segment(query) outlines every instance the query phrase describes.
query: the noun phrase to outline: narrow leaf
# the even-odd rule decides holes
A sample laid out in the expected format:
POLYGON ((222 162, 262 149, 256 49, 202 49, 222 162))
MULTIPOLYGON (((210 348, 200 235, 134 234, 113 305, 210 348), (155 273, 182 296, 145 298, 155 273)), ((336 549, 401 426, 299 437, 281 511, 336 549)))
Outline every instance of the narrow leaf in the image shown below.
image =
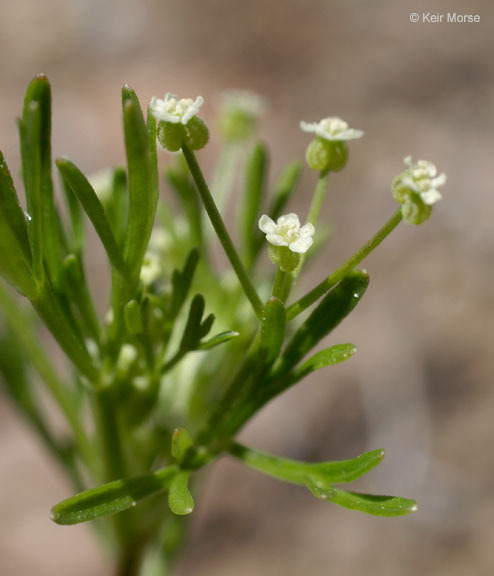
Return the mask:
POLYGON ((56 164, 63 178, 77 197, 93 225, 104 247, 112 266, 125 277, 126 271, 122 255, 107 219, 102 205, 92 186, 84 175, 73 163, 66 159, 57 159, 56 164))
POLYGON ((108 200, 104 205, 106 215, 118 245, 122 250, 125 237, 125 230, 127 222, 128 202, 127 177, 125 170, 118 166, 113 172, 111 191, 108 200))
POLYGON ((316 485, 310 485, 309 488, 316 497, 323 500, 332 502, 347 509, 354 510, 377 516, 392 517, 407 515, 417 510, 417 504, 415 500, 398 497, 366 494, 347 491, 331 487, 329 488, 322 488, 316 485))
MULTIPOLYGON (((33 79, 27 89, 24 102, 23 121, 25 125, 29 125, 31 111, 36 107, 39 118, 37 130, 31 133, 29 127, 25 135, 30 141, 28 145, 38 158, 34 159, 34 154, 30 157, 36 164, 39 160, 39 180, 41 200, 39 208, 41 212, 43 243, 43 255, 52 284, 56 291, 60 291, 62 274, 62 254, 59 222, 60 218, 55 205, 52 177, 51 154, 51 87, 46 76, 40 74, 33 79)), ((28 211, 34 220, 34 216, 31 212, 32 207, 28 205, 28 211)))
POLYGON ((39 144, 40 132, 40 113, 38 103, 34 102, 24 108, 23 116, 19 123, 23 177, 25 188, 28 219, 28 234, 30 243, 33 265, 33 275, 36 282, 41 282, 44 276, 43 255, 43 241, 41 179, 41 153, 39 144))
POLYGON ((168 489, 172 480, 178 472, 177 466, 169 466, 152 473, 133 478, 117 480, 83 492, 75 496, 62 501, 53 507, 51 513, 51 518, 55 523, 63 525, 71 525, 118 513, 133 507, 141 500, 155 494, 168 489))
POLYGON ((192 350, 196 347, 200 339, 199 333, 200 331, 201 322, 205 307, 204 297, 200 294, 196 294, 193 299, 190 306, 187 322, 185 327, 180 345, 181 351, 192 350))
POLYGON ((255 241, 256 237, 257 223, 260 213, 262 199, 265 192, 265 187, 268 165, 268 157, 266 148, 261 142, 255 146, 247 160, 246 169, 246 177, 244 199, 241 210, 240 219, 240 228, 242 241, 245 251, 248 266, 252 263, 255 252, 255 241))
POLYGON ((277 298, 271 297, 265 306, 262 320, 261 333, 261 354, 265 365, 271 365, 277 359, 283 344, 285 335, 286 318, 285 309, 283 302, 277 298))
POLYGON ((205 341, 201 342, 197 348, 197 350, 209 350, 219 345, 229 342, 230 340, 239 336, 238 332, 229 330, 231 331, 225 331, 218 334, 205 341))
POLYGON ((366 291, 369 281, 368 273, 354 269, 336 287, 327 294, 297 331, 288 345, 282 357, 280 365, 276 371, 277 375, 284 372, 297 364, 317 343, 334 329, 356 306, 366 291))
POLYGON ((177 515, 186 515, 192 513, 194 506, 194 501, 192 496, 188 489, 189 472, 180 472, 175 475, 171 482, 168 497, 168 503, 171 511, 177 515))
POLYGON ((347 360, 355 354, 356 350, 355 346, 350 343, 332 346, 318 352, 301 365, 300 368, 295 371, 292 378, 295 382, 300 380, 312 372, 347 360))
POLYGON ((199 259, 199 253, 197 249, 192 249, 188 256, 186 262, 182 271, 173 270, 172 279, 173 292, 172 297, 172 315, 177 316, 181 309, 187 297, 192 281, 199 259))
POLYGON ((12 231, 21 250, 27 263, 31 261, 31 252, 29 242, 25 215, 19 202, 11 175, 2 152, 0 150, 0 213, 4 216, 12 231))
POLYGON ((25 218, 18 201, 11 176, 1 152, 0 153, 0 275, 20 292, 26 295, 30 295, 36 291, 36 284, 32 277, 32 261, 27 229, 25 218))
POLYGON ((282 213, 288 201, 289 201, 295 190, 299 181, 302 170, 302 166, 301 162, 297 160, 292 162, 285 166, 275 184, 272 203, 269 212, 270 217, 273 219, 277 219, 282 213))
POLYGON ((248 448, 234 442, 230 449, 230 453, 241 460, 248 466, 266 474, 287 482, 303 485, 313 484, 317 486, 327 487, 331 484, 352 482, 364 475, 380 463, 384 456, 384 450, 375 450, 367 452, 353 459, 340 461, 334 461, 319 463, 311 463, 282 458, 248 448))
POLYGON ((125 86, 122 92, 125 144, 128 170, 129 186, 129 205, 128 218, 125 242, 125 260, 129 269, 131 286, 137 285, 139 274, 152 231, 158 198, 158 179, 156 167, 149 143, 149 135, 137 97, 134 92, 129 86, 125 86))

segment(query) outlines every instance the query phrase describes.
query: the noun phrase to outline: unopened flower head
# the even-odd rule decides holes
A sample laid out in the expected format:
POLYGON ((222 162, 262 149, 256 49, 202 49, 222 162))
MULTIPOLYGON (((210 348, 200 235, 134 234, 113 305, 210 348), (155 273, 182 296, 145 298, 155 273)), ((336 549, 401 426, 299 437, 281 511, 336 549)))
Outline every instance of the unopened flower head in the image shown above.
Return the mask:
POLYGON ((411 156, 408 156, 404 159, 407 169, 396 177, 393 183, 392 188, 394 198, 402 205, 402 213, 405 221, 412 224, 420 224, 428 219, 432 211, 432 206, 443 197, 437 188, 444 185, 446 181, 446 175, 442 173, 438 175, 435 165, 428 161, 424 160, 420 160, 415 163, 412 162, 411 156))
POLYGON ((266 234, 266 238, 271 245, 281 247, 288 247, 290 251, 300 254, 307 252, 313 242, 312 237, 315 231, 314 227, 310 222, 301 227, 298 216, 291 212, 290 214, 279 217, 276 223, 267 215, 260 216, 259 225, 260 230, 266 234))
POLYGON ((221 94, 218 100, 219 106, 219 127, 225 140, 233 143, 244 141, 251 137, 255 132, 257 119, 267 111, 267 102, 263 97, 251 91, 245 90, 231 90, 221 94))
POLYGON ((186 125, 193 117, 197 115, 204 101, 203 97, 199 96, 194 100, 187 98, 180 99, 171 93, 167 93, 163 99, 159 99, 155 97, 152 98, 150 104, 151 111, 157 120, 176 124, 180 123, 186 125))
POLYGON ((314 133, 321 138, 328 141, 346 141, 361 138, 364 134, 362 130, 351 129, 345 121, 338 117, 329 117, 313 123, 300 122, 300 126, 303 131, 309 133, 314 133))
POLYGON ((266 111, 268 107, 266 99, 254 92, 249 90, 229 90, 220 94, 218 99, 220 107, 222 111, 230 111, 235 110, 251 116, 258 117, 262 116, 266 111))

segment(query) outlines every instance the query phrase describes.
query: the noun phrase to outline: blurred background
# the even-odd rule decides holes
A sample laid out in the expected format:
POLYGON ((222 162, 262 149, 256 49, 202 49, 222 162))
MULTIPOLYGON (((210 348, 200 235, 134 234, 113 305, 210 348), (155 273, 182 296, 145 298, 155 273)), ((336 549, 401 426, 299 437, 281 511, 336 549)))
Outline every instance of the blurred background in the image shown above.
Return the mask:
MULTIPOLYGON (((369 448, 386 448, 385 462, 357 486, 361 490, 415 497, 420 509, 414 516, 395 520, 368 517, 319 502, 304 489, 279 483, 224 459, 208 473, 192 519, 191 536, 177 572, 179 576, 335 574, 344 575, 491 575, 494 569, 494 399, 493 395, 494 245, 492 167, 494 120, 494 5, 491 1, 293 0, 208 1, 152 0, 0 0, 0 145, 13 172, 19 168, 19 157, 15 118, 20 113, 24 91, 31 77, 42 71, 50 77, 54 95, 54 155, 67 155, 85 171, 96 171, 124 160, 119 90, 125 81, 133 85, 143 103, 166 92, 205 97, 204 119, 213 118, 213 95, 227 88, 250 88, 266 96, 272 104, 261 126, 261 136, 272 146, 272 178, 287 160, 302 156, 309 140, 297 124, 337 114, 367 134, 352 146, 348 169, 332 178, 324 213, 333 228, 333 241, 304 280, 309 287, 343 261, 371 235, 395 209, 389 187, 405 156, 430 159, 449 176, 442 200, 428 223, 419 228, 403 225, 364 263, 371 276, 371 288, 354 314, 331 337, 331 343, 354 341, 359 351, 353 360, 314 376, 270 405, 241 433, 245 443, 286 456, 312 460, 350 458, 369 448), (480 14, 480 24, 410 23, 410 12, 480 14)), ((31 434, 2 397, 0 407, 0 571, 6 575, 108 575, 108 564, 87 526, 60 528, 49 521, 49 508, 72 490, 31 434)), ((316 178, 307 169, 293 209, 305 214, 316 178)), ((96 290, 106 293, 104 254, 96 248, 90 267, 96 290)), ((213 130, 212 143, 201 155, 208 173, 219 147, 213 130)))

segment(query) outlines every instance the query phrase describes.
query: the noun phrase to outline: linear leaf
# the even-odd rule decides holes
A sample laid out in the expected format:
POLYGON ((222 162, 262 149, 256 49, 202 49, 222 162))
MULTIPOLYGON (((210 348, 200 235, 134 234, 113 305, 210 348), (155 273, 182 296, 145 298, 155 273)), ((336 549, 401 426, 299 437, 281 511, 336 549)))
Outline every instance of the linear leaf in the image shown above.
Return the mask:
POLYGON ((355 270, 347 275, 335 288, 328 293, 296 332, 283 354, 280 365, 276 371, 277 374, 282 373, 296 365, 317 343, 334 329, 355 307, 363 296, 369 283, 369 278, 366 272, 355 270))
POLYGON ((133 507, 141 500, 169 488, 170 483, 179 470, 176 466, 169 466, 158 471, 137 477, 113 481, 96 488, 85 491, 77 495, 62 501, 53 507, 51 513, 51 518, 55 523, 63 525, 71 525, 118 513, 133 507))
MULTIPOLYGON (((27 89, 24 102, 23 121, 27 126, 30 122, 29 117, 33 108, 37 107, 39 124, 36 131, 32 132, 28 129, 24 135, 30 140, 28 144, 32 151, 31 160, 36 163, 39 161, 39 181, 41 198, 39 208, 41 212, 43 243, 43 255, 52 284, 56 291, 60 291, 62 278, 62 254, 59 222, 60 218, 55 205, 52 176, 51 155, 51 86, 46 76, 41 74, 34 77, 27 89), (35 153, 38 158, 34 158, 35 153)), ((32 206, 28 206, 28 211, 34 220, 34 216, 31 212, 32 206)), ((33 171, 38 169, 33 166, 33 171)))
POLYGON ((247 160, 246 167, 246 175, 244 195, 240 216, 240 227, 242 243, 244 247, 248 267, 252 262, 255 254, 255 244, 257 225, 258 220, 265 188, 268 166, 268 153, 265 145, 259 142, 253 149, 247 160))
POLYGON ((228 342, 234 338, 239 336, 239 332, 228 330, 230 331, 225 331, 218 334, 205 341, 201 342, 197 348, 197 350, 209 350, 215 347, 228 342))
POLYGON ((350 343, 346 343, 333 346, 320 351, 315 354, 300 366, 300 368, 295 371, 292 377, 295 382, 300 380, 312 372, 347 360, 355 354, 356 350, 355 346, 350 343))
POLYGON ((158 198, 158 179, 156 167, 149 143, 149 135, 136 94, 127 84, 122 91, 124 131, 129 183, 129 206, 127 226, 125 238, 125 260, 129 270, 131 287, 138 284, 139 274, 152 231, 158 198))
POLYGON ((126 272, 124 261, 122 255, 105 214, 104 208, 90 183, 81 171, 71 162, 67 159, 57 159, 56 164, 62 176, 75 195, 76 195, 94 227, 104 247, 112 266, 124 276, 126 272))
POLYGON ((316 485, 310 485, 309 488, 316 497, 323 500, 332 502, 347 509, 354 510, 377 516, 392 517, 407 515, 417 510, 417 504, 415 500, 398 497, 378 495, 365 494, 347 491, 331 487, 329 488, 322 488, 316 485))
POLYGON ((367 452, 353 459, 340 461, 334 461, 319 463, 311 463, 277 457, 270 454, 250 449, 234 442, 230 449, 230 453, 241 460, 248 466, 259 471, 284 481, 301 485, 313 485, 325 487, 335 483, 346 483, 354 481, 368 472, 380 463, 384 456, 384 450, 375 450, 367 452))
POLYGON ((261 329, 261 354, 265 365, 271 365, 277 358, 284 342, 286 321, 285 308, 282 301, 272 296, 264 307, 261 329))

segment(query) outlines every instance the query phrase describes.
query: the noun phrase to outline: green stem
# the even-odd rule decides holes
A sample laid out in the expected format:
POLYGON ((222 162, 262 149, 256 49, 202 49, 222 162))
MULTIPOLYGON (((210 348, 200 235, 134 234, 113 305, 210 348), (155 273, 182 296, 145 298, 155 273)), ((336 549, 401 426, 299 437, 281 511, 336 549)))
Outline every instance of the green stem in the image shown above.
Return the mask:
POLYGON ((354 268, 366 257, 391 233, 402 220, 402 213, 400 207, 375 235, 341 266, 309 292, 293 304, 287 310, 287 322, 293 319, 310 306, 337 284, 354 268))
POLYGON ((279 267, 278 267, 274 281, 272 292, 272 296, 277 298, 283 302, 285 297, 284 290, 285 282, 288 274, 279 267))
POLYGON ((245 268, 226 228, 205 180, 193 151, 183 144, 182 150, 192 176, 206 211, 215 230, 226 254, 240 282, 244 291, 252 306, 257 317, 261 320, 263 309, 263 304, 250 280, 245 268))
POLYGON ((322 208, 323 203, 325 198, 328 186, 329 176, 329 171, 321 171, 314 193, 308 213, 307 222, 311 223, 315 226, 317 225, 322 208))

